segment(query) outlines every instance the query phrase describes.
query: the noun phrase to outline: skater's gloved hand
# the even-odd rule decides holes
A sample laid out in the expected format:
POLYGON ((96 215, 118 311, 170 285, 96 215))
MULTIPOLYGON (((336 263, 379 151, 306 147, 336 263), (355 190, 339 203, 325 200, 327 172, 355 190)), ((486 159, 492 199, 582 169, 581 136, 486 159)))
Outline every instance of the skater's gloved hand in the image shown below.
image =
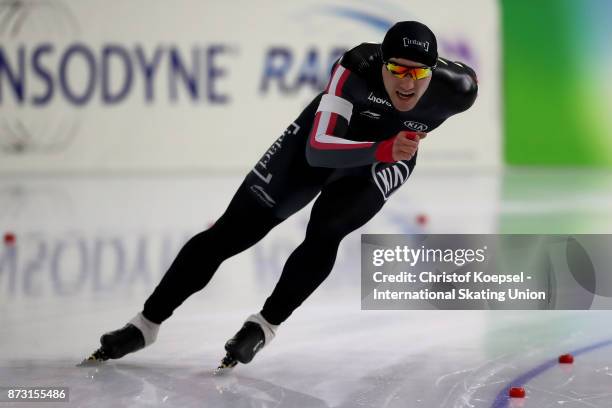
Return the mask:
POLYGON ((383 162, 395 162, 401 160, 410 160, 416 152, 418 148, 419 141, 427 136, 427 134, 423 132, 401 131, 394 137, 380 143, 376 152, 376 160, 383 162))

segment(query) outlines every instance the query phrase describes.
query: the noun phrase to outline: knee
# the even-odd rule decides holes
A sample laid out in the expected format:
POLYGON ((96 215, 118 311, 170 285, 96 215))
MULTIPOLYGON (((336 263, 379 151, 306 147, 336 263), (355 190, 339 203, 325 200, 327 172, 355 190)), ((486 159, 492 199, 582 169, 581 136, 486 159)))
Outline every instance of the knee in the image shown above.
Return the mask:
POLYGON ((220 240, 215 239, 214 232, 209 229, 197 234, 190 238, 182 247, 177 258, 188 261, 201 260, 204 255, 208 261, 210 261, 217 257, 220 251, 216 250, 216 247, 220 240))
POLYGON ((321 244, 321 246, 329 247, 338 246, 344 237, 350 233, 352 229, 341 217, 327 219, 323 222, 311 222, 308 227, 306 236, 312 240, 315 240, 321 244))
POLYGON ((204 231, 195 235, 186 241, 180 250, 177 256, 177 260, 185 261, 186 260, 190 260, 198 255, 205 243, 205 238, 204 231))
POLYGON ((210 233, 210 229, 198 233, 190 238, 185 244, 184 247, 190 250, 195 250, 200 249, 205 246, 209 238, 210 233))

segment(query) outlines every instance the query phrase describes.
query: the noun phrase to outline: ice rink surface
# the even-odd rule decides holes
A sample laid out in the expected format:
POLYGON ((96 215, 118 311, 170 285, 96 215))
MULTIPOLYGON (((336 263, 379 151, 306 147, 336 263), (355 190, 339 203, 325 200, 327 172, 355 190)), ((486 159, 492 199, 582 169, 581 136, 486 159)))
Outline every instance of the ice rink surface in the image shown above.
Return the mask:
MULTIPOLYGON (((612 311, 360 311, 359 233, 608 233, 612 231, 612 173, 575 170, 510 169, 503 172, 422 172, 418 170, 371 223, 344 239, 333 274, 280 329, 275 340, 248 365, 242 365, 220 378, 211 374, 224 354, 223 346, 250 313, 257 312, 272 289, 288 254, 300 242, 308 215, 307 208, 283 224, 252 249, 224 263, 209 286, 189 299, 162 327, 157 343, 144 350, 97 367, 74 367, 97 347, 100 334, 120 327, 138 311, 185 239, 216 220, 243 177, 190 175, 158 176, 0 176, 0 233, 14 232, 16 243, 0 247, 0 386, 69 386, 70 401, 48 406, 111 407, 470 407, 612 407, 612 311), (523 386, 528 394, 524 400, 505 397, 509 386, 523 386), (558 355, 573 352, 576 361, 571 365, 556 364, 558 355)), ((20 402, 0 405, 24 407, 38 404, 20 402)))

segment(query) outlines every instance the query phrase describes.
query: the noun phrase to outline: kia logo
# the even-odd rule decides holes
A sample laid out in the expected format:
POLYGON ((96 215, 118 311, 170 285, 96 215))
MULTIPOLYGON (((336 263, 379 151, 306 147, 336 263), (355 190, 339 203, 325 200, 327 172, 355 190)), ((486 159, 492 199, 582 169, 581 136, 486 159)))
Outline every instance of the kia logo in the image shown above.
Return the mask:
POLYGON ((411 130, 416 131, 426 131, 428 128, 428 126, 424 124, 418 122, 412 121, 406 121, 405 120, 404 125, 411 130))

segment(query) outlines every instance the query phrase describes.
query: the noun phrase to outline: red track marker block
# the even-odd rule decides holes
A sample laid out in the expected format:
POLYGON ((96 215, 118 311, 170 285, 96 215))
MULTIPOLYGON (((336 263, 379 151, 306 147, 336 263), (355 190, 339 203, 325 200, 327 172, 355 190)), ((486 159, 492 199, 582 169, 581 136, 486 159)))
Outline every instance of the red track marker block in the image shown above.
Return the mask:
POLYGON ((16 238, 14 234, 10 232, 8 232, 4 234, 4 244, 8 246, 11 246, 15 244, 16 238))
POLYGON ((509 397, 514 398, 525 398, 526 393, 524 388, 522 387, 511 387, 509 390, 509 397))
POLYGON ((426 214, 420 214, 416 216, 416 223, 421 226, 425 226, 428 222, 428 218, 426 214))

